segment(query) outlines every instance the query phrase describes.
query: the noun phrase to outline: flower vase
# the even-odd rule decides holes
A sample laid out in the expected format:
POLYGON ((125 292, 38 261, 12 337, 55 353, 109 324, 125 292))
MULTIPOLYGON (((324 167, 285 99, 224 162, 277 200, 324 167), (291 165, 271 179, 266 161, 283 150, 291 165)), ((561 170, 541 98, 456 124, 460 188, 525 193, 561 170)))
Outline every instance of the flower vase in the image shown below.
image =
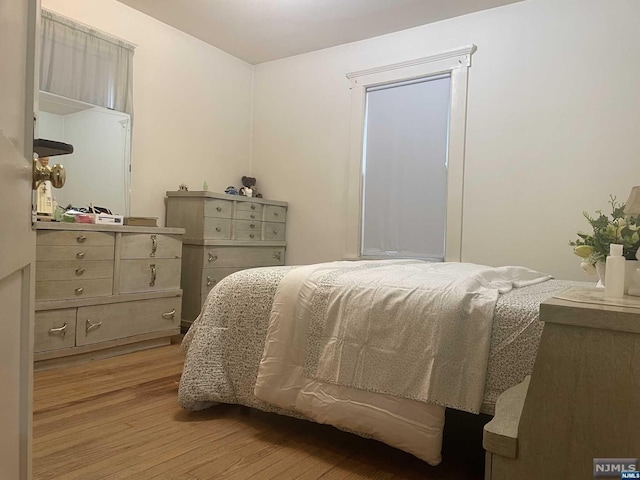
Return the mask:
MULTIPOLYGON (((625 282, 624 293, 628 295, 629 287, 633 284, 636 271, 640 266, 640 261, 636 260, 626 260, 625 265, 625 282)), ((597 286, 602 287, 605 285, 606 263, 604 262, 599 262, 595 265, 597 274, 599 278, 599 282, 597 286)))

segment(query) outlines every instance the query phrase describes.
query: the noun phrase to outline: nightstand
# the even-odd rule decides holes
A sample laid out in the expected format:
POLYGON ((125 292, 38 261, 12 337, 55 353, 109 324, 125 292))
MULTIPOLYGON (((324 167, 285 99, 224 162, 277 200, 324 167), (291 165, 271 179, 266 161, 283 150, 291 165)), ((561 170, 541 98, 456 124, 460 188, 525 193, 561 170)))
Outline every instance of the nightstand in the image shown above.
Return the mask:
MULTIPOLYGON (((483 445, 487 451, 486 479, 496 480, 583 479, 594 478, 594 458, 640 458, 640 298, 626 296, 613 306, 603 298, 603 289, 589 289, 572 289, 541 304, 540 317, 545 324, 533 372, 530 379, 502 394, 497 401, 495 418, 485 426, 483 445)), ((620 472, 612 475, 620 479, 620 472)))

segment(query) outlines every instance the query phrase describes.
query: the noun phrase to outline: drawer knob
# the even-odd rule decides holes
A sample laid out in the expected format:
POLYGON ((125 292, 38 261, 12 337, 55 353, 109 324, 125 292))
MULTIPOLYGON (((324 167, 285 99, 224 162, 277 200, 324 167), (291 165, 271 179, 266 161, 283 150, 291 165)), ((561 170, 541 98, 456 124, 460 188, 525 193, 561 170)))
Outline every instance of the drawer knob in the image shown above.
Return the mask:
POLYGON ((210 276, 207 276, 207 284, 206 282, 207 287, 211 287, 211 286, 216 284, 217 282, 216 280, 212 280, 210 276))
POLYGON ((219 227, 217 227, 215 228, 216 232, 221 232, 221 228, 219 227))
POLYGON ((277 217, 279 216, 279 213, 278 212, 274 212, 274 216, 277 217))
POLYGON ((255 228, 255 224, 250 224, 250 228, 253 229, 255 228))
POLYGON ((250 217, 250 218, 255 219, 256 217, 256 215, 255 214, 251 214, 250 217))
POLYGON ((75 271, 76 276, 81 276, 85 271, 85 269, 83 268, 77 268, 75 271))
POLYGON ((253 204, 249 207, 253 210, 257 209, 255 208, 257 207, 253 204))
POLYGON ((83 252, 78 252, 76 255, 77 258, 80 259, 84 259, 85 257, 85 253, 83 252))
POLYGON ((210 262, 210 263, 217 260, 218 257, 211 252, 209 252, 208 255, 208 262, 210 262))
POLYGON ((216 211, 221 212, 222 210, 222 209, 219 205, 217 208, 216 206, 216 211))
POLYGON ((255 236, 253 233, 248 236, 253 239, 255 236))
POLYGON ((81 287, 75 289, 75 294, 78 295, 82 295, 84 291, 85 290, 81 287))
POLYGON ((155 235, 151 235, 151 241, 152 243, 150 257, 155 257, 157 249, 157 236, 155 235))
POLYGON ((173 319, 175 318, 176 310, 175 308, 168 312, 162 313, 162 318, 167 319, 173 319))
POLYGON ((279 234, 278 233, 278 231, 276 230, 272 230, 272 233, 275 235, 279 234))
POLYGON ((272 258, 279 260, 281 260, 281 252, 279 251, 274 251, 272 258))
POLYGON ((101 321, 93 323, 89 318, 88 320, 87 318, 85 327, 87 333, 95 329, 99 328, 102 324, 102 322, 101 321))
POLYGON ((79 243, 83 243, 86 239, 87 237, 84 235, 81 235, 77 236, 77 242, 79 243))
POLYGON ((66 322, 62 327, 53 328, 49 329, 48 333, 51 335, 61 335, 63 338, 66 334, 66 330, 67 326, 66 322))
POLYGON ((153 264, 151 265, 150 266, 151 276, 149 286, 153 287, 154 286, 155 286, 157 270, 156 272, 156 266, 157 265, 153 264))

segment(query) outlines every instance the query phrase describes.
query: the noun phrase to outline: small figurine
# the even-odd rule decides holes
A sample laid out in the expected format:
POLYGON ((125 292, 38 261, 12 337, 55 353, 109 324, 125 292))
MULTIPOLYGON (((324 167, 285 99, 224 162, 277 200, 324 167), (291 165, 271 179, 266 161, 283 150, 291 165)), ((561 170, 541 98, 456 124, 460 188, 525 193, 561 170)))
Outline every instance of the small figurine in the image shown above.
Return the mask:
POLYGON ((237 189, 233 186, 229 186, 225 189, 225 193, 231 195, 239 195, 239 193, 237 189))
POLYGON ((185 183, 179 185, 179 190, 182 191, 188 191, 188 187, 185 183))
POLYGON ((256 178, 254 177, 243 176, 242 181, 243 187, 239 190, 240 195, 245 195, 243 196, 251 197, 262 198, 262 194, 257 193, 255 186, 256 182, 256 178))

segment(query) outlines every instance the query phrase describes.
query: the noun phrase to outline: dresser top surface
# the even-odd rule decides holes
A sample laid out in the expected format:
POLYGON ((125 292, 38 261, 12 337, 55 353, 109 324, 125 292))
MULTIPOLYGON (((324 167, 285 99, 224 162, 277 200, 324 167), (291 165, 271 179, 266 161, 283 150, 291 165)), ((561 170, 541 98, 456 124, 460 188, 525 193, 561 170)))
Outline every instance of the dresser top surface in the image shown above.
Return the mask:
POLYGON ((182 228, 166 227, 152 227, 130 226, 118 225, 96 224, 61 222, 38 222, 34 225, 36 230, 49 230, 72 231, 87 231, 110 232, 157 234, 168 234, 183 235, 186 230, 182 228))
POLYGON ((242 202, 250 202, 268 205, 271 205, 287 207, 289 203, 285 202, 254 197, 248 197, 240 195, 233 195, 203 191, 167 191, 166 193, 167 197, 174 198, 188 198, 219 199, 242 202))
POLYGON ((604 289, 590 288, 581 288, 575 287, 547 300, 541 304, 541 315, 540 319, 546 323, 553 323, 606 330, 614 330, 635 333, 640 333, 640 297, 625 296, 619 299, 608 299, 604 297, 604 289))

